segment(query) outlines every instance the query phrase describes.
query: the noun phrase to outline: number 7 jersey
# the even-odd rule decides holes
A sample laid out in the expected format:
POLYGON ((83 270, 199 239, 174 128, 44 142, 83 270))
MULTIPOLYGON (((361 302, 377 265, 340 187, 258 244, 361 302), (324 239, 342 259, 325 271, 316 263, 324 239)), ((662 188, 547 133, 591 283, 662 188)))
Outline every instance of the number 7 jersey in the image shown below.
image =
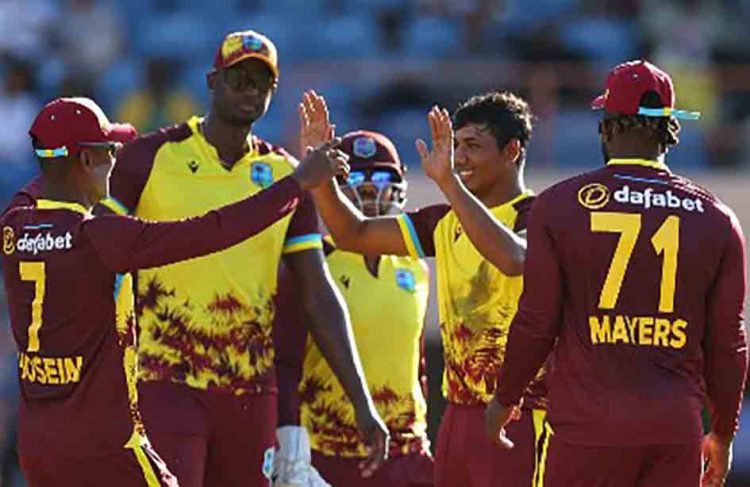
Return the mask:
POLYGON ((504 404, 514 400, 533 367, 536 344, 546 340, 550 349, 557 338, 549 369, 548 384, 550 405, 549 420, 558 438, 569 443, 599 445, 685 444, 697 441, 703 434, 701 411, 706 402, 710 408, 715 432, 728 436, 735 431, 746 366, 746 340, 743 325, 743 305, 745 294, 745 251, 742 233, 735 215, 713 195, 684 178, 672 174, 662 162, 612 159, 606 167, 560 183, 539 195, 529 219, 528 250, 524 274, 525 288, 513 326, 498 397, 504 404))

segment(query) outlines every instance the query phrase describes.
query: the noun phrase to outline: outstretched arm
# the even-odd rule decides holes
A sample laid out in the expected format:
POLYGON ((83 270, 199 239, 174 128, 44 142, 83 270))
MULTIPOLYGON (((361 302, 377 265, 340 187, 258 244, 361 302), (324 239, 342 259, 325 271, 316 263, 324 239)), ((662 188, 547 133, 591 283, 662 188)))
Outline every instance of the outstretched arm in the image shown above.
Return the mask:
POLYGON ((493 264, 503 273, 510 276, 520 275, 523 271, 526 249, 526 241, 497 220, 479 200, 467 190, 454 171, 453 162, 454 141, 452 124, 448 111, 434 106, 428 115, 432 138, 432 150, 428 150, 427 144, 421 139, 417 141, 416 146, 420 156, 425 173, 436 182, 458 217, 468 237, 482 256, 493 264))
MULTIPOLYGON (((408 251, 401 236, 401 232, 397 219, 392 217, 367 218, 341 193, 333 179, 312 192, 319 212, 338 248, 361 253, 380 254, 407 255, 408 251)), ((324 98, 311 90, 305 93, 299 106, 301 155, 334 137, 334 128, 330 123, 328 110, 324 98)))

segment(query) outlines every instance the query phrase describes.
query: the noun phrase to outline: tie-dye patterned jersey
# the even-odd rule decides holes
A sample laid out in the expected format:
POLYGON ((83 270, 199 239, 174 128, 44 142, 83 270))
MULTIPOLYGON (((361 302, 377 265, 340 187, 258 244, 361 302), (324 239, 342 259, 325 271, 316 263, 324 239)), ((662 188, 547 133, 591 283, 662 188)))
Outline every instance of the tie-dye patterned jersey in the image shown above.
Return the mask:
MULTIPOLYGON (((296 210, 261 233, 230 248, 204 257, 137 272, 137 296, 139 381, 174 381, 196 388, 230 392, 236 394, 270 392, 275 390, 271 331, 274 312, 273 298, 276 291, 278 266, 283 254, 322 247, 314 205, 307 195, 296 210)), ((291 155, 253 136, 248 137, 249 152, 230 169, 222 165, 216 149, 202 136, 199 117, 194 117, 185 123, 147 135, 127 145, 120 153, 111 178, 111 197, 107 206, 149 220, 174 220, 198 215, 256 193, 291 173, 296 163, 291 155)))
MULTIPOLYGON (((499 370, 502 365, 507 338, 511 321, 514 316, 523 286, 522 276, 512 277, 506 276, 481 256, 464 232, 456 215, 448 205, 436 205, 399 216, 402 235, 411 255, 415 257, 436 256, 439 315, 443 342, 445 367, 443 382, 443 392, 448 401, 456 404, 473 405, 489 402, 495 390, 499 370)), ((520 234, 525 234, 526 216, 534 199, 528 192, 489 211, 502 223, 520 234)), ((525 398, 525 407, 543 407, 544 388, 538 383, 532 386, 525 398)))
MULTIPOLYGON (((370 391, 377 409, 391 432, 391 451, 393 455, 430 451, 426 433, 426 402, 422 386, 422 349, 423 329, 429 291, 429 277, 425 262, 408 257, 381 256, 375 275, 368 269, 362 256, 338 250, 330 249, 327 260, 332 275, 347 304, 356 343, 370 391)), ((316 345, 308 338, 300 386, 300 422, 309 430, 312 448, 324 454, 345 457, 362 457, 366 455, 365 447, 357 430, 354 408, 316 345)))

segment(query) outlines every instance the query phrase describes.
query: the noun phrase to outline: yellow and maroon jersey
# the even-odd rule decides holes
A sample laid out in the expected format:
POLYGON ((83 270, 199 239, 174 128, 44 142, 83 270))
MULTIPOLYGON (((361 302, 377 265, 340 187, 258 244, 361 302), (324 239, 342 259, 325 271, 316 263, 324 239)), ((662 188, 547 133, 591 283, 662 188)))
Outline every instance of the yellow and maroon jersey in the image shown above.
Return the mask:
MULTIPOLYGON (((448 205, 441 204, 398 216, 404 242, 413 257, 435 256, 436 260, 439 314, 444 352, 445 369, 443 383, 443 392, 448 401, 457 404, 471 405, 489 402, 496 388, 497 375, 502 364, 510 323, 516 311, 523 284, 522 276, 506 276, 492 264, 484 259, 464 233, 457 216, 448 205)), ((490 209, 495 218, 519 234, 525 234, 526 216, 533 200, 531 193, 523 193, 509 202, 490 209)), ((535 384, 526 397, 525 405, 529 407, 542 407, 544 391, 540 384, 535 384)))
POLYGON ((701 411, 706 402, 712 414, 712 430, 726 439, 736 431, 747 367, 747 343, 743 320, 746 281, 744 239, 736 216, 711 193, 673 173, 662 162, 633 159, 613 159, 603 168, 560 182, 539 195, 531 214, 525 273, 527 283, 512 328, 506 360, 497 397, 504 405, 516 402, 534 370, 554 347, 547 380, 550 400, 549 420, 557 438, 569 443, 595 445, 655 445, 696 443, 703 435, 701 411))
POLYGON ((137 412, 134 312, 131 271, 194 257, 240 242, 288 214, 293 209, 290 200, 298 200, 304 195, 297 184, 290 178, 259 195, 198 218, 177 222, 147 223, 133 218, 111 215, 94 218, 79 204, 39 199, 37 194, 22 192, 14 199, 15 206, 5 212, 0 222, 3 238, 3 267, 13 335, 19 349, 18 372, 21 394, 19 420, 19 450, 34 456, 81 457, 112 454, 125 446, 134 449, 141 447, 142 430, 137 412), (247 218, 260 210, 269 217, 250 223, 247 218))
MULTIPOLYGON (((277 271, 282 254, 322 247, 312 198, 307 195, 297 209, 261 233, 230 248, 210 255, 137 273, 137 293, 139 380, 149 381, 162 380, 185 384, 195 388, 228 391, 236 394, 275 391, 271 329, 274 312, 273 297, 276 291, 277 271)), ((148 220, 173 220, 194 216, 257 193, 292 172, 296 162, 289 154, 253 136, 247 138, 251 150, 229 170, 221 164, 217 151, 201 134, 199 117, 194 117, 185 123, 147 135, 129 144, 120 152, 111 180, 112 198, 107 202, 111 209, 128 212, 148 220)))
MULTIPOLYGON (((369 389, 376 407, 392 435, 391 451, 403 454, 428 450, 426 414, 427 408, 420 375, 424 321, 429 293, 429 277, 425 262, 410 257, 380 256, 376 276, 365 265, 363 256, 333 249, 326 258, 332 275, 347 304, 356 343, 369 389)), ((357 429, 354 408, 323 356, 312 340, 308 339, 300 387, 301 405, 301 423, 309 430, 312 448, 325 454, 347 457, 362 457, 367 454, 357 429)))

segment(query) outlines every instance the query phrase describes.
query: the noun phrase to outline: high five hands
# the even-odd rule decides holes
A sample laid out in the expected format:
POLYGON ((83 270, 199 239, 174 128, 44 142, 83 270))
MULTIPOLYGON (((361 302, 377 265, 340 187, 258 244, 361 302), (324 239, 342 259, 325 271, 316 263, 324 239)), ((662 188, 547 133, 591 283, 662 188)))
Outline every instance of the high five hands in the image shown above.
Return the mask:
POLYGON ((432 147, 430 151, 425 141, 421 139, 416 140, 416 148, 420 156, 423 169, 425 174, 439 185, 449 182, 454 176, 454 136, 450 113, 445 109, 433 106, 428 115, 432 141, 432 147))

